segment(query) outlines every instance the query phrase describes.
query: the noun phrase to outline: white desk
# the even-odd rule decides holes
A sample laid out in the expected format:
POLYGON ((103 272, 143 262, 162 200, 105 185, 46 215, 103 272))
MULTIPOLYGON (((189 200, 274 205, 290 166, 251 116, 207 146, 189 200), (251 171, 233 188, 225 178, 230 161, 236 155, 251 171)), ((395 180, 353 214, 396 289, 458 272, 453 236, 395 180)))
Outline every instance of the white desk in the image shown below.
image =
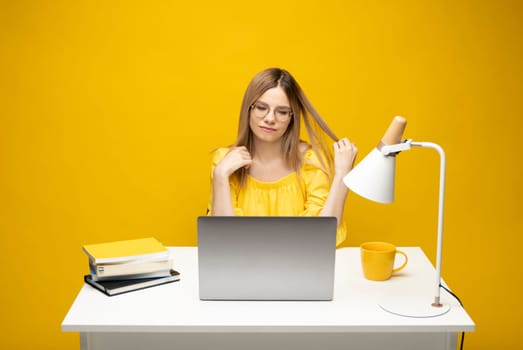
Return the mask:
POLYGON ((456 349, 457 336, 460 331, 474 331, 475 325, 466 312, 450 295, 442 290, 442 302, 451 305, 450 311, 444 315, 432 318, 406 318, 387 313, 378 306, 378 302, 384 297, 397 295, 400 288, 414 298, 425 297, 429 304, 433 298, 434 269, 420 248, 401 248, 409 255, 409 264, 401 273, 384 282, 367 281, 362 274, 358 248, 342 248, 337 251, 334 299, 330 301, 314 302, 252 301, 199 301, 198 293, 197 247, 176 247, 171 249, 175 258, 175 268, 181 272, 181 281, 135 292, 109 297, 87 285, 83 286, 62 323, 62 330, 66 332, 80 332, 81 349, 210 349, 215 350, 228 349, 298 349, 302 350, 315 349, 456 349))

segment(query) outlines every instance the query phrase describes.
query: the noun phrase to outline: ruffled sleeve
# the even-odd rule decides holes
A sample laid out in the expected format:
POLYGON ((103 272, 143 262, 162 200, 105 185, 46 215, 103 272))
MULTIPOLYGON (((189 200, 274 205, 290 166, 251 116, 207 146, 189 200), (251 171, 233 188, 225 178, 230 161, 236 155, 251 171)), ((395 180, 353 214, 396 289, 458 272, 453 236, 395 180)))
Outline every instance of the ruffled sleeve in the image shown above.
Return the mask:
MULTIPOLYGON (((305 152, 301 174, 305 199, 304 210, 300 215, 307 216, 318 216, 322 210, 329 194, 331 185, 329 177, 323 168, 319 159, 313 150, 310 149, 305 152)), ((336 243, 338 247, 345 239, 347 234, 344 219, 337 227, 337 236, 336 243)))
POLYGON ((330 188, 330 182, 327 174, 321 167, 321 163, 311 148, 305 152, 301 173, 302 181, 304 185, 304 198, 305 196, 304 210, 301 215, 308 216, 315 216, 319 215, 327 199, 330 188))
MULTIPOLYGON (((214 170, 217 165, 225 156, 229 152, 229 148, 219 148, 213 152, 212 156, 210 172, 210 192, 207 209, 207 217, 212 215, 213 187, 213 178, 214 170)), ((228 182, 230 183, 230 188, 232 204, 235 212, 235 215, 239 216, 243 216, 243 210, 240 208, 238 208, 238 197, 239 187, 238 182, 232 179, 228 182)))

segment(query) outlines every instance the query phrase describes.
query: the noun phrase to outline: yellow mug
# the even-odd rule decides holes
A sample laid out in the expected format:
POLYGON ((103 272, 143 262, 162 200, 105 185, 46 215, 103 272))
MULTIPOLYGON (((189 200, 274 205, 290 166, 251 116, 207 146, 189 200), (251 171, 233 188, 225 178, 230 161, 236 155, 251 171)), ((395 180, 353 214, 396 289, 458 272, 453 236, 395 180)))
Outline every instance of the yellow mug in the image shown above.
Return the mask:
POLYGON ((367 242, 360 245, 362 269, 365 277, 370 280, 381 281, 389 279, 392 275, 392 274, 401 270, 407 265, 408 259, 407 255, 403 251, 397 250, 395 246, 392 244, 384 242, 367 242), (394 266, 396 254, 400 254, 404 256, 404 261, 402 265, 396 268, 394 266))

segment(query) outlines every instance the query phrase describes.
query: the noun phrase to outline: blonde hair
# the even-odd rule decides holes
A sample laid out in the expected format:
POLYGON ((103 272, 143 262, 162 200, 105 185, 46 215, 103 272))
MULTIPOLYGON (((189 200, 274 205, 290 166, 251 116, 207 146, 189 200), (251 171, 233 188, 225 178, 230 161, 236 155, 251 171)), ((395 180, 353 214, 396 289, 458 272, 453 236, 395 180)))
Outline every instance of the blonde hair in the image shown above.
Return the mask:
MULTIPOLYGON (((281 87, 289 100, 293 115, 286 131, 282 138, 282 151, 288 166, 298 172, 301 166, 302 158, 299 150, 301 121, 303 120, 311 145, 319 160, 323 169, 331 176, 333 172, 333 158, 331 148, 327 141, 327 136, 334 141, 339 140, 312 105, 297 82, 288 71, 278 68, 268 68, 255 75, 248 86, 244 95, 240 113, 237 139, 233 146, 245 146, 252 155, 254 150, 253 134, 249 125, 249 121, 251 106, 268 90, 275 87, 281 87)), ((237 179, 240 186, 244 185, 248 170, 242 167, 233 174, 237 179)))

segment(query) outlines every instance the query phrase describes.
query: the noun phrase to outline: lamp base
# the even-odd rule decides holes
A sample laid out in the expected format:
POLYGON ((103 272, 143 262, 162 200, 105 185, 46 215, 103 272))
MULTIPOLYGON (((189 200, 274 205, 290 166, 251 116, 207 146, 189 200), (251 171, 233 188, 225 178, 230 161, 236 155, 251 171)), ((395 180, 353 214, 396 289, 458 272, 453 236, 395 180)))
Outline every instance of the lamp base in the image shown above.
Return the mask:
POLYGON ((378 304, 383 310, 392 314, 404 317, 423 318, 437 317, 445 314, 450 311, 450 305, 441 304, 434 306, 425 299, 421 299, 411 298, 407 299, 399 298, 400 299, 384 301, 378 304))

